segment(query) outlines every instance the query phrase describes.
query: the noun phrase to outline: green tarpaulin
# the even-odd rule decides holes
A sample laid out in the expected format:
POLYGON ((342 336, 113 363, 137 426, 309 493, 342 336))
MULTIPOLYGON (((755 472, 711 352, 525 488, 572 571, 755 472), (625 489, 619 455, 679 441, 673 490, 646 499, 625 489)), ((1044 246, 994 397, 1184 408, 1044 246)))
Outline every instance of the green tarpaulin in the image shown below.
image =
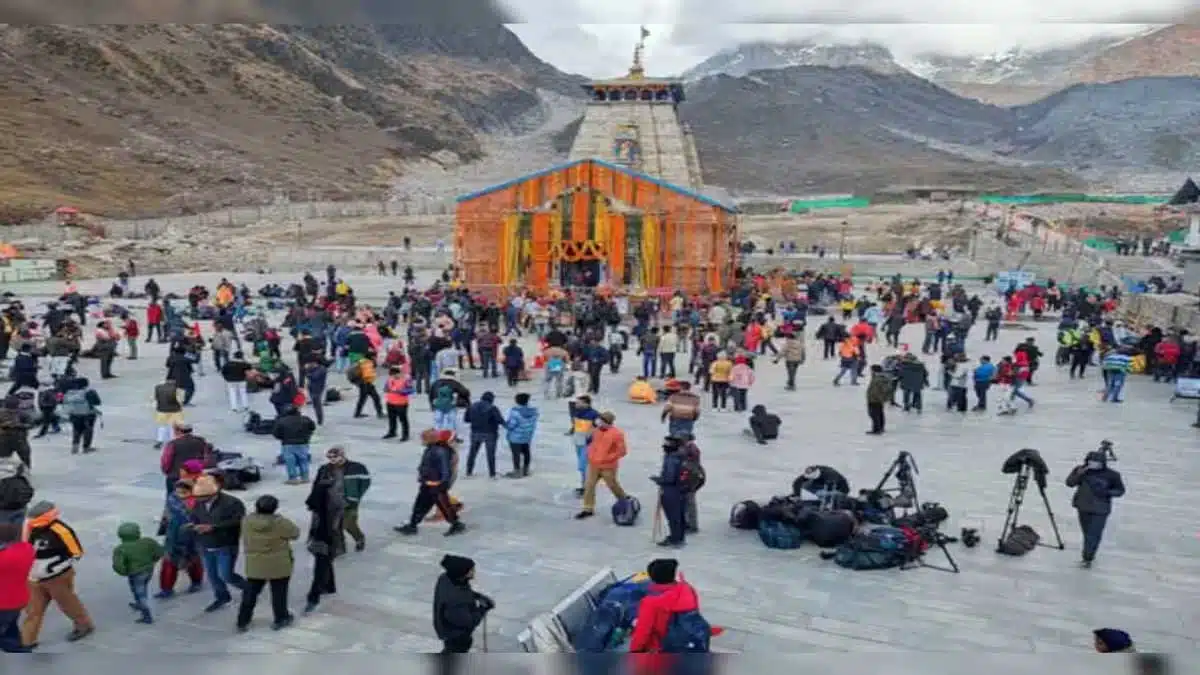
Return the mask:
POLYGON ((981 202, 993 204, 1016 205, 1029 205, 1067 203, 1101 203, 1145 205, 1165 204, 1170 197, 1166 195, 1094 195, 1078 193, 1062 193, 1058 194, 1012 195, 986 195, 979 198, 981 202))
POLYGON ((790 211, 794 213, 817 209, 850 208, 864 208, 869 207, 871 203, 870 199, 866 198, 850 197, 846 198, 823 199, 801 200, 795 200, 791 202, 790 211))

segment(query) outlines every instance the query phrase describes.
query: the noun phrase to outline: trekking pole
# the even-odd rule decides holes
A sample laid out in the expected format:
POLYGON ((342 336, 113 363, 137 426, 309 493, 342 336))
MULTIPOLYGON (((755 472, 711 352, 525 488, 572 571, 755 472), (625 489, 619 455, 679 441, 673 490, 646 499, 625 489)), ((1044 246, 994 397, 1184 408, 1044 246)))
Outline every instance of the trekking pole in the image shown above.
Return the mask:
POLYGON ((659 494, 659 498, 656 502, 656 509, 652 527, 652 543, 658 543, 662 525, 663 510, 661 498, 662 494, 662 490, 660 487, 659 494))
POLYGON ((487 615, 486 613, 483 617, 481 626, 482 630, 482 647, 484 654, 489 652, 488 643, 487 615))

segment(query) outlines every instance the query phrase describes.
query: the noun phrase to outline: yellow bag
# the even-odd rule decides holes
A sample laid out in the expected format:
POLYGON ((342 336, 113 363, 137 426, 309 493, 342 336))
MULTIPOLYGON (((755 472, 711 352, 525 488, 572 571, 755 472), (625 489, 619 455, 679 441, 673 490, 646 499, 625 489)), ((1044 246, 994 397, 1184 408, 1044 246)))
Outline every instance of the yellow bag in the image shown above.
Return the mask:
POLYGON ((1133 357, 1131 361, 1131 374, 1144 374, 1146 367, 1146 356, 1140 354, 1133 357))

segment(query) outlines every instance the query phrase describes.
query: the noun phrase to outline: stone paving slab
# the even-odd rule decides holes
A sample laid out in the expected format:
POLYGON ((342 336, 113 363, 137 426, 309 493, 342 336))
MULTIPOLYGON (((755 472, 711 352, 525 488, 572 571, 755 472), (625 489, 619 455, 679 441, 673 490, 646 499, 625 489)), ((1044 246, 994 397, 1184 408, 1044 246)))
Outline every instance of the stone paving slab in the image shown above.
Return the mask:
MULTIPOLYGON (((710 479, 700 498, 702 532, 677 554, 711 621, 730 629, 718 646, 782 666, 795 654, 892 650, 1025 654, 1088 651, 1093 627, 1114 626, 1130 631, 1144 650, 1191 653, 1199 646, 1200 614, 1191 600, 1200 577, 1200 544, 1195 517, 1200 490, 1193 403, 1167 403, 1171 387, 1135 377, 1121 406, 1097 402, 1098 374, 1076 383, 1052 368, 1038 374, 1037 407, 1012 418, 944 412, 938 392, 928 392, 924 415, 889 412, 887 435, 866 437, 865 387, 830 386, 835 366, 816 357, 802 368, 797 392, 784 392, 782 367, 762 360, 750 405, 761 401, 784 416, 784 440, 762 448, 743 435, 744 415, 705 411, 698 430, 710 479), (949 548, 964 571, 957 576, 931 570, 851 572, 819 559, 816 548, 772 552, 754 534, 729 529, 726 518, 733 502, 788 492, 795 476, 806 464, 827 463, 845 472, 854 487, 872 487, 901 449, 916 455, 920 498, 942 502, 952 513, 949 534, 964 526, 980 528, 984 543, 975 549, 949 548), (993 553, 1013 481, 998 470, 1005 457, 1023 447, 1039 448, 1052 468, 1048 494, 1068 551, 1043 548, 1017 560, 993 553), (1094 570, 1076 569, 1080 538, 1063 477, 1103 437, 1114 440, 1129 493, 1118 502, 1094 570)), ((567 437, 566 401, 547 401, 530 385, 543 416, 533 452, 534 477, 523 481, 463 479, 455 489, 467 504, 468 534, 447 541, 438 526, 424 527, 418 538, 402 539, 390 531, 410 510, 419 447, 382 440, 383 421, 351 419, 352 401, 331 405, 314 447, 343 444, 376 475, 361 516, 370 548, 338 561, 338 594, 286 632, 271 632, 265 600, 249 635, 233 634, 233 609, 204 615, 207 593, 154 603, 155 626, 134 626, 124 583, 108 570, 117 525, 128 518, 152 531, 162 500, 153 435, 151 389, 163 371, 164 347, 149 344, 139 361, 117 361, 119 379, 99 384, 106 413, 94 456, 70 456, 65 435, 33 441, 38 497, 57 501, 88 549, 80 571, 80 592, 100 627, 86 643, 66 645, 64 617, 51 611, 41 643, 48 654, 204 654, 214 666, 221 656, 326 652, 411 653, 434 651, 429 604, 440 557, 450 551, 478 560, 478 586, 499 602, 488 626, 491 651, 516 651, 515 636, 532 616, 547 609, 602 565, 632 573, 663 552, 651 544, 652 486, 663 431, 657 406, 636 406, 623 400, 632 369, 606 379, 596 407, 613 410, 629 434, 631 451, 621 467, 622 483, 646 505, 639 527, 618 529, 605 515, 612 498, 600 491, 600 518, 576 523, 574 458, 567 437)), ((244 452, 270 464, 275 443, 240 431, 241 417, 225 411, 222 382, 212 373, 198 380, 197 404, 187 418, 220 448, 244 452)), ((280 496, 284 512, 305 527, 304 488, 284 486, 282 470, 272 468, 264 482, 238 495, 248 502, 267 492, 280 496)), ((291 600, 297 611, 311 576, 310 559, 299 547, 291 600)), ((465 381, 476 395, 491 388, 506 409, 513 396, 501 380, 487 381, 470 372, 465 381)), ((1052 536, 1040 498, 1032 491, 1023 511, 1044 538, 1052 536)), ((997 355, 1017 340, 1006 332, 1001 343, 983 345, 972 335, 969 353, 997 355)), ((431 422, 427 399, 415 398, 411 414, 417 431, 431 422)), ((1035 332, 1044 348, 1054 337, 1048 323, 1035 332)), ((934 673, 961 672, 961 659, 951 659, 934 673)), ((904 339, 916 343, 920 327, 908 327, 904 339)), ((263 395, 252 397, 259 410, 270 409, 263 395)), ((84 361, 83 373, 95 376, 95 361, 84 361)), ((500 470, 510 464, 502 448, 500 470)))

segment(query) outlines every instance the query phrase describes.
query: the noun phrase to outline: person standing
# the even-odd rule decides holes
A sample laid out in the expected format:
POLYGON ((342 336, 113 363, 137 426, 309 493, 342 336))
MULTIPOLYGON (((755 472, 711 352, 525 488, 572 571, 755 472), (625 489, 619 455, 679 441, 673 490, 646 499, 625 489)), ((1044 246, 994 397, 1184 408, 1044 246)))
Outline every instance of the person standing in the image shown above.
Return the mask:
POLYGON ((805 362, 806 356, 804 345, 795 331, 790 331, 785 334, 785 339, 783 348, 773 361, 777 363, 780 359, 784 361, 787 377, 786 391, 796 391, 796 378, 798 367, 805 362))
POLYGON ((750 366, 746 356, 737 356, 734 360, 734 366, 731 372, 730 381, 730 389, 733 400, 734 412, 746 412, 747 406, 748 392, 755 380, 754 372, 750 366))
POLYGON ((304 367, 305 375, 305 385, 309 400, 312 405, 317 426, 323 426, 324 418, 324 410, 328 373, 328 369, 325 361, 319 359, 305 363, 304 367))
POLYGON ((683 380, 679 382, 679 390, 673 393, 668 397, 660 419, 668 422, 668 435, 679 436, 693 433, 695 423, 700 418, 701 398, 691 390, 691 382, 683 380))
POLYGON ((433 625, 436 636, 443 642, 442 654, 468 654, 473 644, 473 635, 486 616, 496 605, 492 599, 472 589, 470 583, 474 577, 475 563, 472 559, 453 555, 445 555, 440 563, 444 571, 439 577, 435 587, 433 602, 433 625))
POLYGON ((374 362, 366 356, 362 356, 351 368, 348 377, 351 383, 355 384, 358 390, 358 396, 355 407, 354 418, 364 418, 363 409, 368 400, 372 401, 377 417, 384 418, 384 413, 381 401, 376 386, 376 368, 374 362))
POLYGON ((513 471, 505 475, 510 478, 521 478, 530 476, 531 447, 536 430, 539 417, 539 410, 529 405, 531 396, 527 393, 520 393, 515 396, 515 406, 509 410, 505 423, 507 438, 512 455, 513 465, 513 471))
POLYGON ((659 372, 662 378, 671 378, 673 379, 677 377, 675 364, 676 354, 679 348, 679 337, 677 333, 672 331, 670 326, 663 326, 658 345, 658 353, 660 361, 660 365, 659 372))
POLYGON ((974 388, 977 399, 977 403, 973 410, 978 411, 986 411, 987 407, 987 394, 996 375, 997 368, 991 361, 989 356, 985 355, 980 357, 979 362, 973 372, 973 376, 974 388))
POLYGON ((711 384, 712 396, 712 407, 722 411, 726 410, 729 390, 734 364, 727 356, 725 352, 721 351, 717 355, 716 359, 709 367, 709 380, 711 384))
POLYGON ((204 568, 195 532, 190 526, 193 481, 188 479, 174 481, 174 489, 169 492, 166 503, 164 542, 163 546, 165 554, 160 566, 159 585, 161 590, 154 596, 158 599, 167 599, 174 596, 174 590, 180 570, 186 570, 191 582, 187 590, 189 594, 198 592, 202 589, 204 568))
POLYGON ((466 477, 472 476, 480 446, 485 447, 489 476, 496 479, 496 453, 499 428, 506 425, 504 417, 494 403, 494 395, 491 391, 482 393, 480 400, 471 405, 466 412, 464 421, 470 425, 471 435, 466 467, 466 477))
POLYGON ((294 618, 288 608, 288 587, 294 568, 292 542, 299 538, 300 531, 297 525, 289 519, 277 513, 279 505, 278 499, 271 495, 262 495, 255 501, 255 512, 244 519, 242 530, 242 539, 245 559, 246 586, 243 593, 237 616, 236 628, 239 633, 246 633, 252 620, 258 597, 264 588, 269 585, 273 614, 272 630, 280 630, 292 625, 294 618))
POLYGON ((315 480, 332 482, 334 492, 341 494, 343 503, 342 522, 342 529, 355 540, 355 550, 359 552, 364 551, 366 544, 365 536, 359 525, 359 507, 363 498, 371 485, 371 476, 364 464, 347 459, 345 451, 341 446, 334 446, 325 452, 327 463, 319 468, 315 480))
POLYGON ((597 483, 603 481, 615 498, 621 500, 628 497, 619 482, 617 475, 620 461, 627 455, 627 446, 624 431, 614 426, 615 414, 607 411, 600 414, 596 421, 596 427, 587 448, 587 469, 585 479, 582 509, 574 516, 578 521, 594 516, 597 483))
POLYGON ((663 458, 659 474, 650 478, 659 488, 659 506, 662 510, 668 527, 668 536, 657 545, 667 547, 679 547, 685 545, 686 533, 686 499, 683 471, 683 446, 677 442, 665 442, 663 446, 663 458))
POLYGON ((21 612, 30 601, 31 595, 28 581, 35 561, 35 552, 31 543, 21 540, 22 527, 18 524, 7 522, 0 522, 0 653, 27 653, 31 650, 23 646, 20 633, 19 622, 21 612))
POLYGON ((94 451, 93 444, 95 426, 100 413, 101 400, 87 378, 81 377, 66 381, 62 407, 70 422, 72 427, 71 454, 90 453, 94 451))
POLYGON ((172 439, 172 430, 184 424, 183 407, 182 403, 183 395, 175 380, 169 377, 166 381, 154 387, 156 438, 155 449, 159 449, 172 439))
POLYGON ((227 395, 231 412, 244 412, 249 410, 247 385, 248 375, 253 368, 245 359, 243 351, 235 351, 231 359, 225 361, 218 369, 226 386, 227 395))
POLYGON ((36 504, 28 511, 27 540, 35 549, 35 562, 29 576, 30 599, 20 631, 23 646, 30 649, 36 648, 47 608, 52 601, 74 624, 66 639, 71 642, 80 641, 95 631, 93 620, 75 592, 76 565, 83 556, 83 548, 74 530, 61 520, 59 511, 53 503, 44 501, 36 504))
POLYGON ((968 408, 967 385, 970 373, 966 365, 966 358, 965 354, 959 354, 948 364, 949 370, 948 374, 949 384, 947 391, 947 410, 956 410, 961 413, 966 413, 968 408))
POLYGON ((410 425, 408 416, 409 398, 413 391, 413 385, 411 379, 405 375, 402 368, 398 366, 394 366, 389 369, 389 377, 385 384, 384 392, 388 418, 388 431, 382 438, 387 439, 396 438, 398 424, 401 431, 400 443, 408 441, 410 436, 410 425))
POLYGON ((345 502, 343 495, 337 491, 337 477, 330 473, 324 480, 314 481, 305 505, 311 515, 311 519, 307 542, 307 549, 314 559, 313 579, 306 597, 305 615, 315 611, 324 595, 337 594, 333 560, 345 553, 345 545, 343 533, 343 521, 345 502))
POLYGON ((519 383, 521 374, 525 368, 524 353, 518 344, 516 339, 510 339, 508 344, 503 350, 503 358, 507 384, 511 387, 516 387, 519 383))
POLYGON ((871 366, 871 378, 866 392, 867 408, 871 423, 871 428, 867 433, 871 435, 882 435, 885 431, 885 407, 891 399, 891 384, 889 380, 884 374, 881 365, 875 364, 871 366))
POLYGON ((9 523, 20 525, 25 521, 27 505, 31 502, 35 492, 30 477, 30 468, 14 447, 0 447, 0 524, 9 523))
POLYGON ((205 608, 206 613, 216 612, 229 604, 233 600, 229 588, 245 589, 245 579, 235 572, 241 533, 241 526, 245 513, 245 506, 239 499, 222 491, 211 476, 206 475, 196 482, 192 489, 196 504, 192 511, 192 528, 197 534, 205 569, 214 593, 214 601, 205 608))
POLYGON ((124 317, 122 329, 126 340, 128 351, 127 359, 131 360, 138 360, 138 340, 140 336, 140 331, 138 323, 132 314, 127 313, 124 317))
POLYGON ((293 485, 307 484, 309 480, 309 471, 311 459, 310 450, 311 439, 316 430, 316 425, 314 421, 301 413, 293 404, 285 408, 282 415, 276 419, 273 430, 273 435, 281 444, 280 450, 287 472, 286 484, 293 485))
POLYGON ((1084 463, 1074 468, 1068 475, 1065 481, 1066 486, 1076 489, 1071 503, 1077 512, 1083 537, 1081 567, 1091 568, 1112 508, 1112 499, 1122 497, 1125 493, 1125 487, 1120 473, 1108 467, 1106 451, 1094 451, 1087 454, 1084 463))
POLYGON ((130 606, 141 614, 136 623, 145 624, 153 624, 153 618, 148 602, 148 590, 155 566, 164 556, 164 549, 158 542, 149 537, 143 537, 140 527, 136 523, 127 522, 120 525, 117 532, 120 543, 114 549, 112 555, 112 569, 117 575, 127 579, 133 600, 130 606))
POLYGON ((414 501, 410 520, 406 525, 394 527, 395 531, 408 537, 418 534, 418 525, 435 506, 443 517, 451 526, 444 536, 453 536, 465 531, 466 527, 459 518, 449 496, 450 484, 453 478, 453 452, 448 441, 441 440, 441 431, 429 429, 421 433, 421 442, 425 447, 418 468, 418 492, 414 501))
POLYGON ((587 466, 587 447, 590 442, 599 413, 591 406, 592 398, 585 394, 577 396, 570 408, 572 428, 568 433, 572 438, 577 460, 577 469, 580 475, 580 486, 576 492, 577 496, 582 497, 584 493, 584 486, 586 482, 587 466))
POLYGON ((660 342, 660 336, 657 328, 651 327, 648 332, 643 333, 640 339, 638 353, 642 358, 642 375, 647 378, 651 378, 657 376, 658 366, 658 350, 660 342))

